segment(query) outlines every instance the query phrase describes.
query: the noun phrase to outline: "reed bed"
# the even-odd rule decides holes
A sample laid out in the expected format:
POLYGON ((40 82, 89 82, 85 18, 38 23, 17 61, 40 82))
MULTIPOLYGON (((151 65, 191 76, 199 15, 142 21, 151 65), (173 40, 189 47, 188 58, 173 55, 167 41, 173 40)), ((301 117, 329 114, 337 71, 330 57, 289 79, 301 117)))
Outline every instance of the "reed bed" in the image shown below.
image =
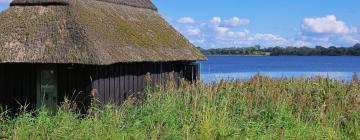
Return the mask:
POLYGON ((179 87, 169 85, 165 88, 148 89, 144 99, 130 99, 121 106, 114 106, 94 107, 89 110, 89 114, 84 116, 71 109, 68 101, 61 106, 56 114, 49 113, 44 109, 33 112, 22 111, 14 117, 9 117, 5 110, 0 113, 0 136, 9 139, 140 139, 360 139, 360 85, 356 78, 353 82, 344 82, 318 77, 306 79, 273 79, 258 75, 247 81, 221 81, 217 83, 205 84, 200 82, 195 85, 183 84, 179 87))

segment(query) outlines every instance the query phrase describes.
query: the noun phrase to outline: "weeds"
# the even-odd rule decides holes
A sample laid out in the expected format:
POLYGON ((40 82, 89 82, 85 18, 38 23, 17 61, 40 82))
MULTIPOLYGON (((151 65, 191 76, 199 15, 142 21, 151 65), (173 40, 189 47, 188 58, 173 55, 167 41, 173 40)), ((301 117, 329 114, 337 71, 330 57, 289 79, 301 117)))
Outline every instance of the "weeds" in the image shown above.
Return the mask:
POLYGON ((171 86, 154 90, 147 90, 143 102, 135 102, 131 99, 119 107, 108 105, 101 108, 91 108, 88 116, 84 117, 70 109, 68 104, 64 104, 55 115, 50 114, 44 109, 37 111, 35 116, 30 112, 21 112, 14 118, 7 117, 5 110, 0 112, 0 136, 4 136, 10 139, 360 139, 360 85, 356 82, 346 83, 322 78, 300 79, 284 79, 276 80, 262 76, 256 76, 247 82, 237 81, 222 81, 218 83, 208 84, 199 83, 195 86, 184 84, 178 88, 171 86))

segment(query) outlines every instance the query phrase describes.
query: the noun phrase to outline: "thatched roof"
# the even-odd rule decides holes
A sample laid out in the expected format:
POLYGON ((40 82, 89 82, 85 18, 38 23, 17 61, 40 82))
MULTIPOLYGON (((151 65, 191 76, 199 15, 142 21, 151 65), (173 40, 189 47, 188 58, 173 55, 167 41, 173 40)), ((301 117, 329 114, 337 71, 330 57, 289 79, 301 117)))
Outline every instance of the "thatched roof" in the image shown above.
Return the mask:
POLYGON ((205 58, 191 43, 166 22, 158 13, 155 6, 148 0, 14 0, 11 7, 5 11, 0 13, 0 46, 0 63, 14 62, 17 63, 63 63, 96 64, 103 65, 124 62, 148 62, 171 61, 187 61, 204 60, 205 58))

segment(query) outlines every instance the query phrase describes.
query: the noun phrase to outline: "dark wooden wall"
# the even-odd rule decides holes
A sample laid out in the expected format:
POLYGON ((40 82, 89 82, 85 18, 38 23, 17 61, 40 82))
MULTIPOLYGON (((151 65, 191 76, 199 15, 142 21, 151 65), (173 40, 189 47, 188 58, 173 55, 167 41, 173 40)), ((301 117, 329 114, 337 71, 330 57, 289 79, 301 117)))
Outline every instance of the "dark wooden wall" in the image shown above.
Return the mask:
MULTIPOLYGON (((147 84, 152 87, 159 85, 165 85, 171 80, 176 83, 180 82, 181 78, 185 78, 184 75, 185 65, 180 62, 175 63, 173 62, 167 62, 162 63, 147 63, 119 64, 108 66, 96 66, 96 67, 91 75, 93 76, 93 86, 92 86, 95 91, 97 102, 101 104, 108 103, 121 104, 124 100, 133 95, 136 96, 142 93, 145 89, 147 84), (149 72, 150 79, 144 79, 149 72)), ((193 76, 196 76, 197 72, 194 72, 193 76)), ((191 75, 190 72, 185 72, 191 75)))
POLYGON ((26 64, 1 64, 0 67, 0 104, 2 105, 3 109, 7 107, 8 107, 8 109, 18 108, 22 105, 29 104, 29 108, 35 108, 36 104, 36 65, 26 64))
MULTIPOLYGON (((56 64, 58 73, 58 102, 62 103, 65 97, 78 103, 79 108, 84 109, 88 106, 92 98, 92 93, 95 94, 96 104, 103 104, 110 103, 118 105, 122 103, 130 96, 141 96, 147 84, 152 87, 159 85, 166 85, 170 79, 176 83, 179 83, 181 78, 184 78, 190 81, 195 81, 199 75, 199 66, 189 62, 163 62, 159 63, 122 63, 105 66, 60 64, 56 64), (145 78, 148 73, 150 74, 150 81, 145 79, 145 78)), ((37 67, 41 64, 0 64, 0 105, 12 108, 16 108, 29 102, 30 105, 29 109, 34 109, 36 106, 36 74, 37 67)))

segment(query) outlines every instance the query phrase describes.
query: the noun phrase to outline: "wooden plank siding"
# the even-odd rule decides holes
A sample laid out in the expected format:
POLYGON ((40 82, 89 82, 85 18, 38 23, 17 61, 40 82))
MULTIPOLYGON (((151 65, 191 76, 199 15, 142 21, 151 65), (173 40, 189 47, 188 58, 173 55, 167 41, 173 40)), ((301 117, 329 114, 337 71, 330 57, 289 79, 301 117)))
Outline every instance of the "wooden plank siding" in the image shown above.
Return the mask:
MULTIPOLYGON (((105 66, 69 64, 57 64, 58 80, 58 100, 59 104, 64 101, 65 97, 77 103, 77 106, 83 110, 87 109, 93 96, 90 94, 93 93, 95 97, 95 102, 100 105, 111 103, 117 105, 121 104, 130 96, 142 96, 148 82, 153 87, 160 85, 165 87, 170 82, 169 79, 175 80, 174 83, 179 83, 181 78, 184 78, 190 81, 195 81, 199 75, 199 66, 188 62, 158 62, 160 63, 149 62, 145 63, 122 63, 105 66), (151 80, 147 81, 145 77, 147 73, 150 73, 151 80)), ((30 104, 29 109, 35 109, 36 105, 36 98, 37 90, 36 81, 37 67, 41 64, 0 64, 0 106, 11 108, 18 108, 26 103, 30 104)))
POLYGON ((31 104, 35 102, 36 102, 36 88, 34 83, 36 83, 36 78, 33 73, 34 73, 36 69, 32 65, 28 64, 19 65, 13 64, 1 64, 0 67, 0 104, 4 110, 6 108, 12 111, 17 111, 18 108, 25 105, 29 105, 27 109, 34 109, 36 104, 31 104))

